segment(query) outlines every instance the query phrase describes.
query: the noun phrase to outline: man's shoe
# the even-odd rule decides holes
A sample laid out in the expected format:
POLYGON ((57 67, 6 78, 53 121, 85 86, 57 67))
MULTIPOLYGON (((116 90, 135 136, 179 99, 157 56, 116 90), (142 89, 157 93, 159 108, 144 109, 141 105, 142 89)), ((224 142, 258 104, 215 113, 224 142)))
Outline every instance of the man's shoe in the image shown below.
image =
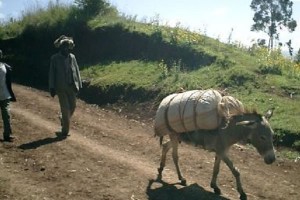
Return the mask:
POLYGON ((63 125, 62 118, 62 116, 60 114, 59 117, 58 116, 61 126, 63 125))
POLYGON ((14 136, 8 136, 10 137, 5 137, 4 140, 6 142, 13 142, 15 138, 14 136))
POLYGON ((61 135, 65 137, 70 136, 69 132, 65 131, 63 131, 62 130, 61 135))

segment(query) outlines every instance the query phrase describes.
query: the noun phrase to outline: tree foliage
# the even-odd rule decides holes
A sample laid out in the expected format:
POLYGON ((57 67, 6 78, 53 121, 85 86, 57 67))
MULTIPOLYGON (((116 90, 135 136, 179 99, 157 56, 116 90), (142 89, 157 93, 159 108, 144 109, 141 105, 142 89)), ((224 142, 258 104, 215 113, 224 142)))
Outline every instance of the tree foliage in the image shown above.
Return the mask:
POLYGON ((251 28, 251 31, 262 31, 268 34, 269 38, 269 48, 273 49, 274 39, 279 40, 279 30, 281 30, 285 27, 292 33, 295 29, 298 23, 292 17, 293 10, 292 8, 294 3, 290 0, 252 0, 250 7, 255 13, 253 19, 254 23, 251 28))
POLYGON ((298 52, 295 57, 296 64, 297 63, 299 63, 300 65, 300 47, 298 51, 298 52))
POLYGON ((292 58, 293 54, 293 51, 292 42, 290 39, 287 43, 286 41, 287 48, 288 46, 289 54, 292 58))
POLYGON ((77 6, 82 12, 82 14, 88 18, 93 17, 97 15, 103 11, 110 6, 109 5, 105 0, 75 0, 74 2, 77 6))

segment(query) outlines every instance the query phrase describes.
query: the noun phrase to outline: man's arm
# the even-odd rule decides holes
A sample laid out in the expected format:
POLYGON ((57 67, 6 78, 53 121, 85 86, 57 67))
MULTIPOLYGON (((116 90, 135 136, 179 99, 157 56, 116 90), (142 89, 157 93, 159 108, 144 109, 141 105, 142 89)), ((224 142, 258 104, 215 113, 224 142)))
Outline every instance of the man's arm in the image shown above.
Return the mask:
POLYGON ((52 56, 51 58, 49 72, 49 88, 51 97, 54 97, 56 95, 55 86, 55 64, 54 59, 52 56))

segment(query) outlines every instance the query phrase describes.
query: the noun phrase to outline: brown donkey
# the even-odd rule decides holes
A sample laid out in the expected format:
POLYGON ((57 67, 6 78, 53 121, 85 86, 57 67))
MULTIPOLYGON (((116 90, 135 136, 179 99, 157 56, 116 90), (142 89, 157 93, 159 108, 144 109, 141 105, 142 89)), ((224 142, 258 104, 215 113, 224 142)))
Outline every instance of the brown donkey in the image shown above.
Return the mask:
POLYGON ((199 146, 207 150, 213 151, 216 153, 215 157, 215 161, 213 169, 213 173, 211 182, 211 186, 216 194, 222 194, 217 184, 217 178, 219 171, 221 160, 224 161, 231 171, 236 179, 237 189, 240 195, 240 200, 246 200, 247 197, 241 185, 240 174, 237 168, 235 168, 232 162, 227 155, 229 148, 234 144, 240 142, 248 142, 252 144, 263 158, 266 164, 272 164, 275 160, 275 156, 273 144, 273 131, 268 121, 268 120, 273 113, 269 110, 265 116, 260 115, 255 111, 245 111, 245 113, 234 116, 227 120, 224 119, 219 129, 213 130, 201 130, 185 133, 177 133, 173 132, 169 134, 170 140, 162 145, 163 135, 156 131, 155 135, 160 136, 160 142, 162 146, 162 153, 160 165, 158 169, 158 180, 162 180, 162 172, 165 166, 167 152, 172 148, 173 150, 172 155, 173 159, 179 179, 183 185, 186 185, 186 180, 181 174, 178 162, 178 143, 181 141, 199 146))

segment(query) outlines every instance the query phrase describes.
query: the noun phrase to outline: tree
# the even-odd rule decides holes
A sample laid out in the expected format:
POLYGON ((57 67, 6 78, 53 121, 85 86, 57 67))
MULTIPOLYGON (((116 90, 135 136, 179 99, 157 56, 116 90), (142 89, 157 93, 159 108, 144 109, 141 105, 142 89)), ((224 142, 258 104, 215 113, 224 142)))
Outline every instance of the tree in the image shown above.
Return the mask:
POLYGON ((109 6, 109 4, 104 0, 75 0, 74 2, 77 6, 82 12, 85 16, 89 18, 97 15, 103 10, 109 6))
POLYGON ((299 63, 300 65, 300 47, 297 54, 295 57, 296 64, 297 63, 299 63))
POLYGON ((232 37, 233 31, 234 29, 232 27, 229 35, 228 38, 228 44, 231 44, 232 37))
POLYGON ((292 42, 290 39, 287 43, 286 41, 287 47, 288 45, 289 54, 292 58, 293 54, 293 51, 292 42))
POLYGON ((251 28, 251 31, 262 31, 268 34, 269 38, 269 43, 268 45, 269 49, 273 49, 274 39, 279 40, 279 30, 281 30, 285 27, 292 33, 295 29, 298 23, 292 17, 293 9, 292 11, 293 2, 290 0, 252 0, 250 7, 255 13, 253 19, 254 23, 251 28))
POLYGON ((264 39, 258 39, 257 42, 258 45, 262 47, 266 47, 266 40, 264 39))

